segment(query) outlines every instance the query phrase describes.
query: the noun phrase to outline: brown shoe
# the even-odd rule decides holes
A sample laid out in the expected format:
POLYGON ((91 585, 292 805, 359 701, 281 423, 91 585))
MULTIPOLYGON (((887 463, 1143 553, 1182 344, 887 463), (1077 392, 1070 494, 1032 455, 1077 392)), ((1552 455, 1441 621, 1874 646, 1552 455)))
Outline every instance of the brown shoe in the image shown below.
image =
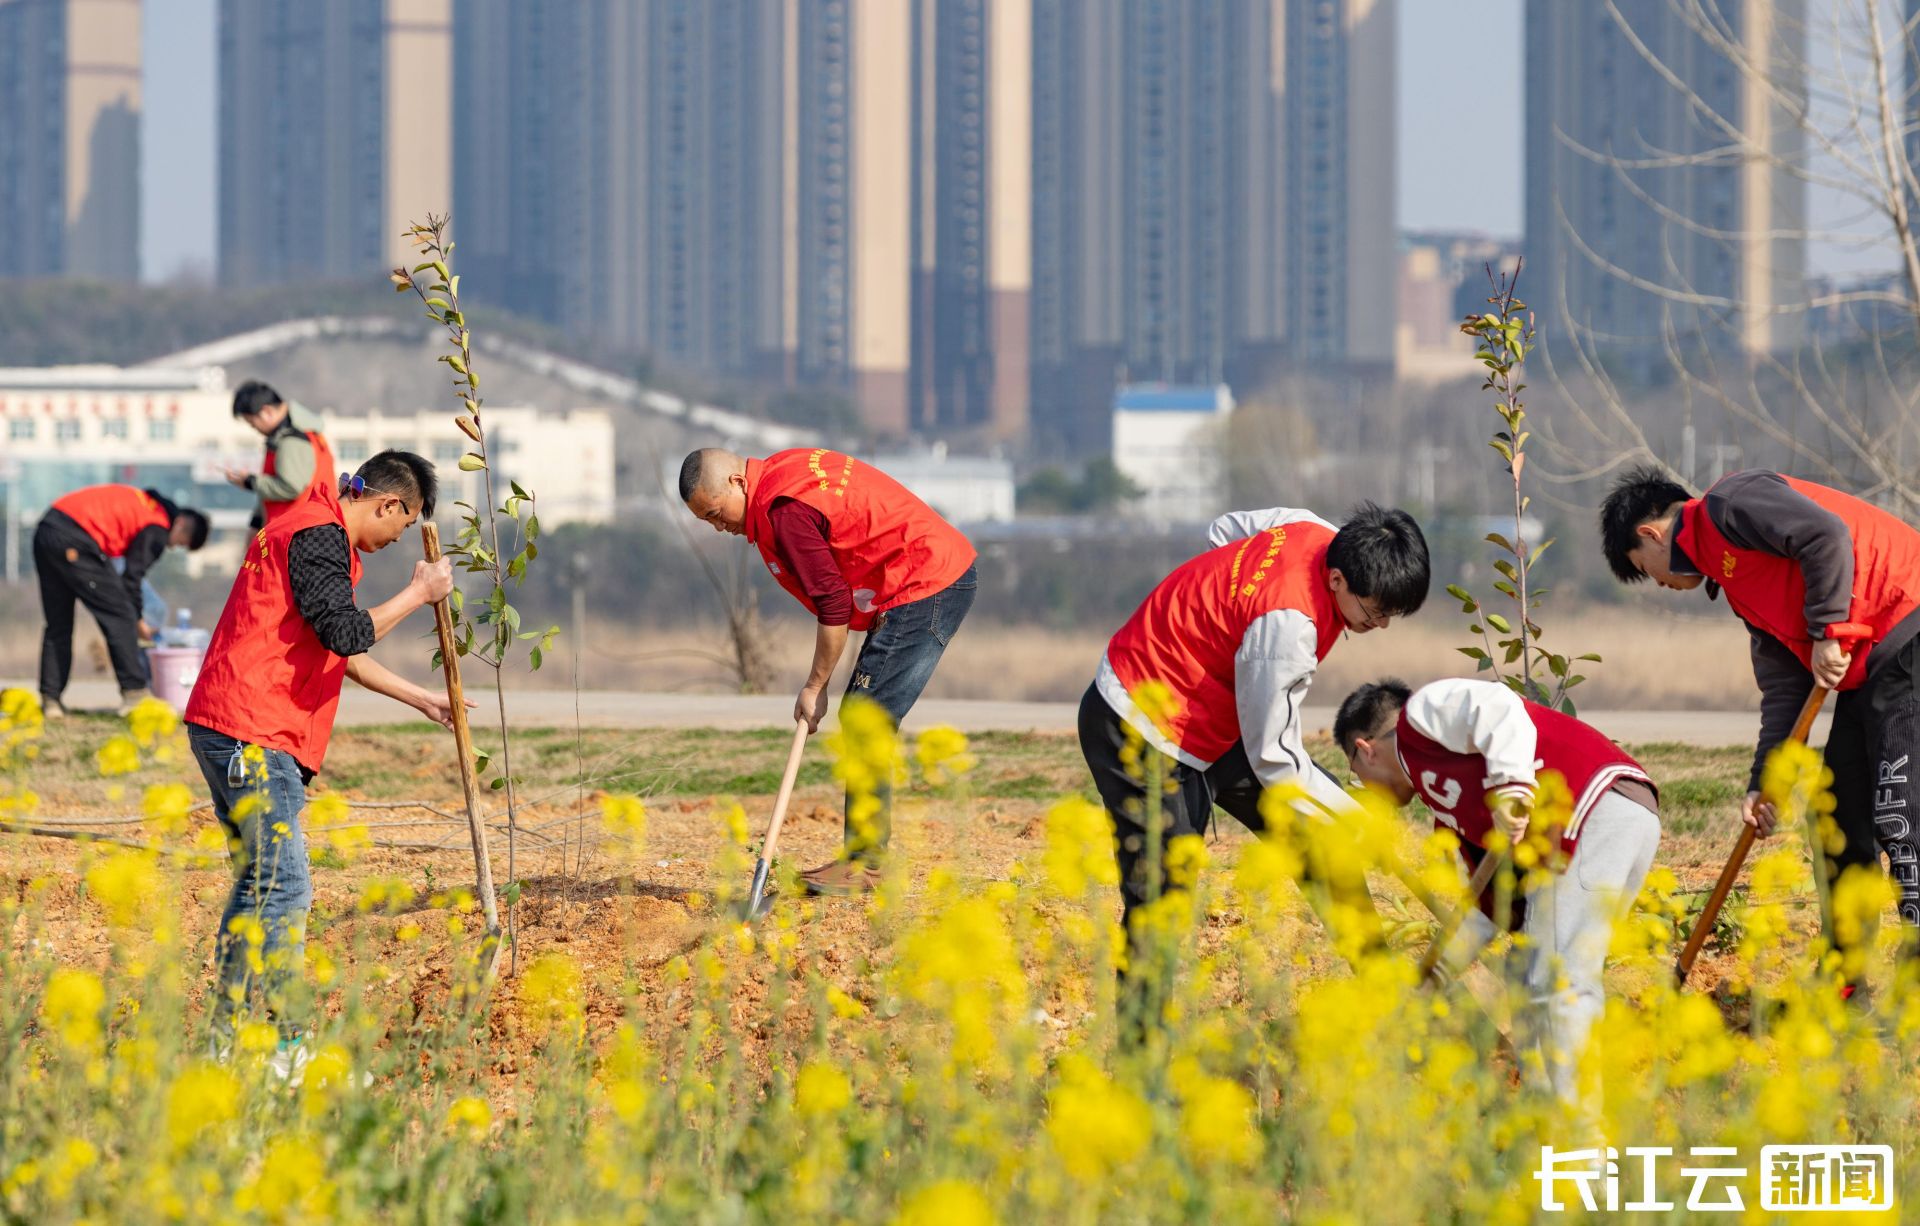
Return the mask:
POLYGON ((116 715, 123 718, 131 714, 133 710, 143 702, 153 697, 150 690, 146 688, 141 688, 130 690, 122 690, 120 705, 116 711, 116 715))
POLYGON ((831 862, 800 874, 800 880, 809 894, 833 897, 848 897, 868 893, 877 888, 881 878, 879 870, 870 866, 837 859, 831 862))

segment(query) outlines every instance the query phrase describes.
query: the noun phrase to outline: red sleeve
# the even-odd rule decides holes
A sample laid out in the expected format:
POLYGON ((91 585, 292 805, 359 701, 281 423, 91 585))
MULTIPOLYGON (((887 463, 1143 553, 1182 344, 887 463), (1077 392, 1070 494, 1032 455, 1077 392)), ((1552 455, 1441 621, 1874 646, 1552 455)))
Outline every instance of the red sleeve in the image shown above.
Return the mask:
POLYGON ((795 499, 781 498, 774 501, 769 512, 775 553, 812 601, 820 625, 835 626, 850 624, 853 608, 851 589, 838 568, 828 543, 828 521, 823 513, 795 499))

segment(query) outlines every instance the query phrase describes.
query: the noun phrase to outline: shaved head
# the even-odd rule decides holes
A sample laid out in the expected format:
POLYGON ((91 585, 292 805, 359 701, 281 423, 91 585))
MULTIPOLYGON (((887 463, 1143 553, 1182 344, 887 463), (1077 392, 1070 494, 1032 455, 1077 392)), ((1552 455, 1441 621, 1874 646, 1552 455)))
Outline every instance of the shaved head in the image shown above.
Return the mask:
POLYGON ((721 532, 744 536, 746 523, 746 461, 741 456, 721 448, 704 448, 690 453, 683 462, 678 483, 680 496, 694 516, 721 532))
POLYGON ((711 495, 722 493, 729 477, 745 471, 745 460, 733 452, 720 448, 702 448, 689 453, 684 460, 679 474, 678 489, 683 502, 691 500, 697 491, 711 495))

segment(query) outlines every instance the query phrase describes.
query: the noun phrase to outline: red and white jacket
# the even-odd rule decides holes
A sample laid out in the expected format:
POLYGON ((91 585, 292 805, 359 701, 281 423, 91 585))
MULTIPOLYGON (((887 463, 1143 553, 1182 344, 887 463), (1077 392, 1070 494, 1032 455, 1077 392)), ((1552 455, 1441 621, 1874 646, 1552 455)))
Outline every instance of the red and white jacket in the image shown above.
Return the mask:
POLYGON ((1396 729, 1397 756, 1411 783, 1434 813, 1436 826, 1451 828, 1465 842, 1484 849, 1494 826, 1488 799, 1504 794, 1534 794, 1539 770, 1558 771, 1573 795, 1573 811, 1562 834, 1562 847, 1571 857, 1587 817, 1607 791, 1623 780, 1635 780, 1654 790, 1654 783, 1639 764, 1602 733, 1574 717, 1522 699, 1503 684, 1470 678, 1452 678, 1431 683, 1414 692, 1400 715, 1396 729))
POLYGON ((1263 786, 1294 780, 1315 800, 1335 812, 1346 812, 1355 802, 1311 762, 1302 742, 1301 709, 1315 670, 1346 627, 1327 585, 1326 551, 1336 529, 1310 512, 1287 508, 1225 514, 1208 527, 1211 549, 1172 572, 1108 643, 1095 683, 1107 704, 1152 747, 1188 766, 1205 771, 1239 740, 1263 786), (1178 708, 1164 730, 1138 708, 1131 694, 1147 681, 1166 684, 1178 708))

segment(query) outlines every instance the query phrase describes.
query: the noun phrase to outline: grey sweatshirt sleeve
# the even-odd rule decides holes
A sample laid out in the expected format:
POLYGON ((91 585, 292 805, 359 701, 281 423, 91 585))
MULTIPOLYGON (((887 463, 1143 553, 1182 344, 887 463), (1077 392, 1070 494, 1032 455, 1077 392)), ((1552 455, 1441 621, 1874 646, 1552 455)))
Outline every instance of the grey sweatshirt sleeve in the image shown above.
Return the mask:
POLYGON ((251 487, 264 501, 285 502, 293 500, 304 492, 312 479, 315 466, 315 451, 309 438, 304 434, 290 433, 274 441, 275 471, 273 475, 255 474, 251 487))
POLYGON ((1792 559, 1799 564, 1806 584, 1805 614, 1810 638, 1823 638, 1827 626, 1846 621, 1852 601, 1854 560, 1851 536, 1840 518, 1792 489, 1777 472, 1750 469, 1721 479, 1705 496, 1706 508, 1713 523, 1734 545, 1792 559))
POLYGON ((1758 790, 1763 765, 1769 753, 1786 739, 1813 685, 1812 675, 1790 650, 1770 635, 1750 630, 1750 648, 1755 679, 1761 694, 1761 716, 1759 738, 1749 777, 1748 792, 1758 790))
POLYGON ((1294 610, 1276 610, 1265 614, 1249 625, 1234 659, 1235 698, 1243 745, 1257 778, 1265 788, 1290 780, 1299 783, 1314 802, 1334 815, 1345 815, 1358 807, 1335 779, 1318 768, 1304 747, 1301 713, 1317 664, 1315 627, 1306 615, 1294 610))

